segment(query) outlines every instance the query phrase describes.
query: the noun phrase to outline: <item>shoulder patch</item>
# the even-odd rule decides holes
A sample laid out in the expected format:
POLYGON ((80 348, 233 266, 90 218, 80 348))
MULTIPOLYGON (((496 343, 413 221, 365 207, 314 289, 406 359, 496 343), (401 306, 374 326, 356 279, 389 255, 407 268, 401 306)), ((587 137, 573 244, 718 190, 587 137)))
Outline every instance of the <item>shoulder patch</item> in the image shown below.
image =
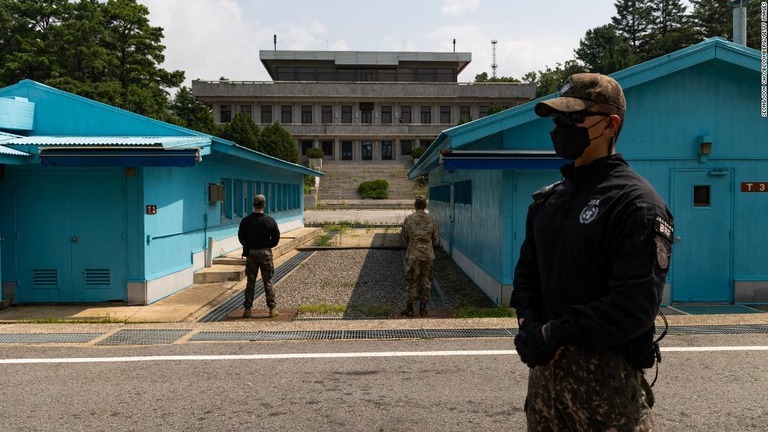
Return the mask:
POLYGON ((663 218, 658 214, 655 219, 654 226, 656 233, 665 238, 668 242, 673 243, 673 233, 674 231, 672 223, 663 218))
POLYGON ((558 186, 559 186, 563 183, 563 179, 559 181, 554 183, 543 187, 532 194, 532 197, 535 202, 539 202, 544 201, 550 197, 554 193, 558 186))

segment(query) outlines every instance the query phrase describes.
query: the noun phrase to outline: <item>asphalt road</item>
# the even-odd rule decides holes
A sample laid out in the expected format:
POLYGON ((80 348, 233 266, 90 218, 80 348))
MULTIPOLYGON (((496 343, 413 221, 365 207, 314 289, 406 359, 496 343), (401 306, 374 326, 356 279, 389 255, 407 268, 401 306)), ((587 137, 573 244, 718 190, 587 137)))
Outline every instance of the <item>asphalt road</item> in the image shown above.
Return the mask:
MULTIPOLYGON (((303 431, 524 431, 523 403, 528 369, 517 358, 510 339, 452 339, 381 341, 326 341, 195 343, 132 347, 0 346, 0 406, 2 431, 208 431, 253 429, 303 431)), ((659 431, 764 431, 768 422, 768 370, 768 335, 746 335, 666 336, 659 380, 655 387, 657 405, 654 411, 659 431)))

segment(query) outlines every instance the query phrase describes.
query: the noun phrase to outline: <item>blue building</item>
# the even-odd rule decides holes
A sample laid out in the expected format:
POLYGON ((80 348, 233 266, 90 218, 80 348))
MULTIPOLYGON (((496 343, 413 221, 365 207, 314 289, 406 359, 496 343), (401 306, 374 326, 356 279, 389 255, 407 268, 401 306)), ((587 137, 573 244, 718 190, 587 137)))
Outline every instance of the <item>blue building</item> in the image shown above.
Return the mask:
MULTIPOLYGON (((716 37, 684 49, 612 74, 624 89, 627 102, 626 120, 617 148, 637 171, 649 179, 671 208, 675 218, 676 241, 663 303, 768 303, 768 225, 764 223, 768 208, 768 121, 761 93, 760 52, 716 37)), ((512 286, 513 271, 524 236, 525 218, 532 192, 561 178, 558 167, 564 162, 554 157, 550 140, 551 118, 538 118, 532 109, 538 101, 557 96, 553 95, 442 132, 409 172, 410 179, 429 174, 430 212, 437 217, 441 228, 443 245, 457 262, 498 304, 508 304, 512 286)))
POLYGON ((122 301, 132 304, 149 304, 192 285, 194 272, 205 267, 205 261, 240 248, 236 233, 240 219, 249 213, 253 196, 262 192, 268 199, 267 212, 275 217, 283 232, 303 227, 303 175, 319 176, 323 174, 236 145, 232 142, 142 116, 28 80, 0 89, 0 272, 4 299, 19 303, 48 302, 52 303, 122 301))

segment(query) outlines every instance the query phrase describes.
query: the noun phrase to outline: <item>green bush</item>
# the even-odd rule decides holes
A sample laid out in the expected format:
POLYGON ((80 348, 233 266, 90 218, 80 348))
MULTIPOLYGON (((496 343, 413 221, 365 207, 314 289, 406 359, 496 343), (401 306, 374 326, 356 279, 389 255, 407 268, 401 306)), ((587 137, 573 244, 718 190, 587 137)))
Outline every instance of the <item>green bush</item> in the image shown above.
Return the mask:
POLYGON ((388 181, 381 179, 376 180, 368 181, 361 183, 358 187, 358 191, 362 198, 380 199, 384 199, 388 198, 388 181))
POLYGON ((423 155, 427 148, 425 147, 417 147, 411 150, 411 156, 415 159, 419 158, 423 155))
POLYGON ((324 153, 322 149, 313 147, 311 148, 307 148, 305 152, 305 155, 309 158, 322 158, 324 157, 324 153))

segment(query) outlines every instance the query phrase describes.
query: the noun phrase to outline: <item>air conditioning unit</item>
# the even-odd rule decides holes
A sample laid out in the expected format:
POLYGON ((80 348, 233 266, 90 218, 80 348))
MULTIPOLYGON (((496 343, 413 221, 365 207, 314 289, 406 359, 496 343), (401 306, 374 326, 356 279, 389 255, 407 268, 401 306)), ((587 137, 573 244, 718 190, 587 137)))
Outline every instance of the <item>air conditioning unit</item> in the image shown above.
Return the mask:
POLYGON ((225 190, 224 186, 219 184, 209 183, 208 186, 209 203, 224 202, 225 200, 225 190))

